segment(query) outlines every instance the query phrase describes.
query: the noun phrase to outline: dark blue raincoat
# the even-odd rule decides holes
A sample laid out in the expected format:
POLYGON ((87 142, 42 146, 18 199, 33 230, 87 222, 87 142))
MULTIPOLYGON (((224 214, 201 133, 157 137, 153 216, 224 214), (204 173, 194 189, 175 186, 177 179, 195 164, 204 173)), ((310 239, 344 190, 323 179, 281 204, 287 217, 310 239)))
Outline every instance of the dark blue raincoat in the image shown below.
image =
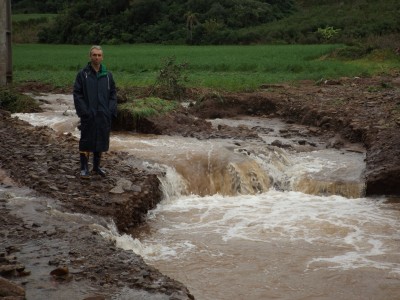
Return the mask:
POLYGON ((116 117, 117 109, 117 104, 115 83, 111 72, 107 71, 104 65, 102 65, 98 74, 89 63, 87 66, 78 72, 74 85, 73 92, 74 103, 77 114, 81 120, 81 137, 79 143, 79 150, 87 152, 101 152, 108 151, 109 147, 109 139, 111 128, 111 121, 113 116, 116 117))

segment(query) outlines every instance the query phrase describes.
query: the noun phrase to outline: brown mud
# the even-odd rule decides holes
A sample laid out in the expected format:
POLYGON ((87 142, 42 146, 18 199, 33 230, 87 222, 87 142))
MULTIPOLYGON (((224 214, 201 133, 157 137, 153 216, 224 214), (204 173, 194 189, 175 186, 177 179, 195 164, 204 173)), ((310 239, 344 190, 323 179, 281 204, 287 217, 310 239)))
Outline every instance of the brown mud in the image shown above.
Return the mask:
MULTIPOLYGON (((116 120, 113 130, 132 129, 145 133, 188 136, 200 139, 223 138, 258 139, 256 129, 243 126, 233 128, 223 125, 213 128, 206 119, 239 117, 244 115, 280 118, 288 123, 309 125, 311 134, 325 138, 331 147, 341 148, 348 142, 362 143, 366 149, 366 195, 400 195, 400 78, 398 74, 373 78, 343 78, 335 81, 311 82, 306 81, 291 85, 266 85, 251 93, 218 93, 207 91, 191 91, 190 105, 167 115, 150 118, 136 124, 128 124, 123 120, 116 120)), ((7 111, 0 111, 0 180, 2 188, 7 189, 17 186, 30 188, 32 195, 48 197, 57 200, 62 211, 88 214, 112 219, 121 233, 130 231, 143 221, 147 211, 155 207, 162 197, 157 174, 123 163, 128 154, 113 152, 106 153, 103 158, 103 166, 109 173, 106 179, 94 174, 90 180, 82 181, 79 177, 79 154, 77 150, 77 139, 70 135, 58 134, 49 128, 32 126, 11 116, 7 111)), ((0 296, 8 295, 14 299, 24 299, 24 295, 35 275, 35 268, 26 271, 25 265, 36 265, 18 256, 31 241, 41 241, 41 250, 55 243, 67 244, 56 255, 38 254, 36 260, 43 259, 48 262, 48 282, 57 280, 57 272, 73 281, 84 283, 91 287, 83 294, 109 300, 123 287, 146 291, 156 299, 193 299, 186 287, 149 266, 137 255, 117 248, 112 242, 106 240, 87 225, 67 230, 44 230, 41 224, 34 223, 14 214, 7 204, 7 198, 3 192, 0 198, 0 296), (70 271, 79 269, 79 273, 70 271)), ((21 88, 28 92, 59 92, 48 86, 29 84, 21 88)))

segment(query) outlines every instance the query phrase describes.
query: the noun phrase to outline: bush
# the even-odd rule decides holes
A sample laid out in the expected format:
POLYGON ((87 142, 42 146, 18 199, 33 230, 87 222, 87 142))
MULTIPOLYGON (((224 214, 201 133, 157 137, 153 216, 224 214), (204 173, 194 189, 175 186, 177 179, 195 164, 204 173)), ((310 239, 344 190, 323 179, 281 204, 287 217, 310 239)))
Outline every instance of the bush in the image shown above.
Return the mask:
POLYGON ((317 33, 322 36, 322 37, 325 41, 329 41, 330 40, 334 37, 339 34, 340 30, 341 29, 335 29, 335 28, 331 26, 327 26, 324 28, 318 28, 317 33))
POLYGON ((156 94, 166 99, 172 99, 181 100, 185 93, 185 88, 183 83, 187 81, 187 77, 182 73, 187 67, 187 63, 176 64, 176 57, 168 57, 163 59, 163 65, 159 72, 156 82, 153 88, 152 93, 154 95, 156 94))

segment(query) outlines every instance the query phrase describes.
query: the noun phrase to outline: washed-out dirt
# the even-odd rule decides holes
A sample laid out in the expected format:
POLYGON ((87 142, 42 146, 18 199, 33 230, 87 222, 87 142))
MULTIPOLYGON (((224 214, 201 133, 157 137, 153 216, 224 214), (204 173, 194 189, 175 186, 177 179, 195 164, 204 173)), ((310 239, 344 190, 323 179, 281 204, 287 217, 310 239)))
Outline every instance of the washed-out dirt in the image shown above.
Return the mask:
MULTIPOLYGON (((200 139, 225 138, 258 139, 255 128, 220 126, 214 129, 206 119, 239 117, 245 115, 280 118, 288 123, 308 125, 310 134, 325 138, 329 147, 342 148, 349 142, 362 143, 366 149, 366 195, 384 195, 400 197, 400 78, 398 74, 370 78, 347 78, 318 82, 305 81, 294 84, 270 85, 261 86, 258 91, 249 93, 229 93, 200 90, 188 91, 187 100, 190 104, 167 115, 149 118, 135 124, 130 124, 119 118, 114 123, 114 130, 134 130, 145 133, 188 136, 200 139)), ((110 172, 106 179, 93 175, 90 181, 82 181, 79 177, 79 156, 76 138, 71 135, 58 134, 48 128, 31 126, 27 123, 11 117, 7 111, 0 111, 0 186, 6 190, 18 186, 30 188, 32 194, 56 199, 62 211, 89 214, 113 219, 120 233, 130 231, 143 222, 147 211, 155 207, 162 197, 157 174, 123 163, 126 153, 109 152, 104 155, 104 167, 110 172)), ((186 287, 149 266, 137 255, 120 249, 85 225, 69 230, 43 230, 41 224, 31 222, 14 214, 7 204, 8 199, 6 193, 0 195, 0 296, 8 294, 18 299, 23 299, 25 291, 35 274, 35 269, 27 270, 24 265, 28 262, 19 259, 20 250, 33 240, 40 240, 43 247, 62 241, 68 245, 55 255, 47 257, 38 253, 37 260, 45 258, 49 263, 49 282, 56 280, 62 285, 65 277, 58 277, 57 272, 73 281, 79 281, 91 287, 85 294, 108 300, 123 287, 146 291, 156 299, 194 299, 186 287), (166 298, 157 298, 160 294, 166 298)), ((22 92, 60 92, 49 86, 32 83, 20 87, 22 92)))

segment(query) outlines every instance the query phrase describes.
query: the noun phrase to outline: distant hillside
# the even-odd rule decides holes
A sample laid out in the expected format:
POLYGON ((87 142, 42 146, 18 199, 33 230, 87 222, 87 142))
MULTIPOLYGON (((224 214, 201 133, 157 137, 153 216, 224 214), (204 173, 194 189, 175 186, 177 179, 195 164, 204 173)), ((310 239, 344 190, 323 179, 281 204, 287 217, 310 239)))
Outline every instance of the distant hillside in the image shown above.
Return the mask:
POLYGON ((369 0, 356 0, 348 1, 326 0, 297 0, 297 11, 291 15, 283 19, 278 21, 247 29, 250 33, 252 31, 258 34, 261 42, 306 43, 316 43, 329 41, 334 42, 352 43, 370 38, 374 38, 381 36, 400 34, 400 1, 396 0, 373 1, 369 0), (330 37, 326 37, 317 29, 324 29, 331 26, 337 32, 330 37))
POLYGON ((13 22, 14 34, 14 42, 32 42, 86 44, 95 43, 109 44, 130 43, 209 44, 254 44, 261 43, 276 44, 287 43, 291 44, 338 43, 345 43, 350 45, 365 44, 372 48, 377 47, 400 48, 400 1, 396 0, 373 1, 367 0, 340 1, 336 0, 224 0, 217 1, 205 0, 161 0, 78 0, 74 1, 62 0, 13 0, 15 12, 43 13, 58 12, 56 17, 30 21, 22 20, 13 22), (24 34, 24 29, 31 32, 24 34))
POLYGON ((13 14, 12 19, 12 37, 13 43, 38 43, 38 33, 49 26, 49 22, 50 22, 58 15, 54 14, 50 14, 36 13, 34 14, 13 14))

